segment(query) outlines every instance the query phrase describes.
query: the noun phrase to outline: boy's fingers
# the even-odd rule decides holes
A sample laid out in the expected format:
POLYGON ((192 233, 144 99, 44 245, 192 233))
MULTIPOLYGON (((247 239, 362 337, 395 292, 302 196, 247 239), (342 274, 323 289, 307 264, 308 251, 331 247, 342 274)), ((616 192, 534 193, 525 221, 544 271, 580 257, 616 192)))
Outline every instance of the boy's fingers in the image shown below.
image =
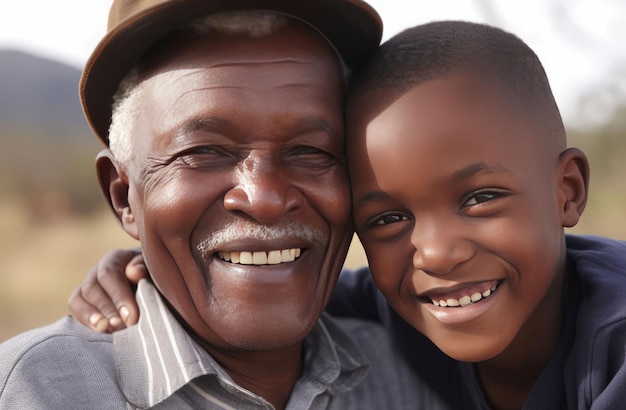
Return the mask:
POLYGON ((86 302, 81 293, 81 288, 77 287, 71 295, 68 301, 68 305, 71 313, 79 322, 95 331, 103 332, 109 329, 109 322, 107 318, 99 312, 97 308, 86 302))
POLYGON ((148 272, 141 254, 136 254, 126 266, 125 273, 127 278, 131 283, 136 284, 141 280, 139 279, 148 278, 148 272))
MULTIPOLYGON (((98 281, 98 275, 94 268, 87 276, 78 290, 80 298, 87 304, 97 311, 92 313, 98 313, 107 319, 109 325, 106 329, 117 330, 124 328, 124 323, 116 306, 114 301, 103 287, 103 284, 98 281)), ((91 313, 88 318, 90 324, 95 327, 96 317, 91 313)), ((78 319, 82 322, 84 320, 78 319)))
POLYGON ((133 290, 129 281, 126 277, 126 272, 127 266, 138 253, 134 250, 119 250, 108 253, 100 262, 97 273, 97 282, 102 288, 102 290, 115 308, 117 317, 124 321, 121 327, 130 326, 137 322, 139 314, 133 290))

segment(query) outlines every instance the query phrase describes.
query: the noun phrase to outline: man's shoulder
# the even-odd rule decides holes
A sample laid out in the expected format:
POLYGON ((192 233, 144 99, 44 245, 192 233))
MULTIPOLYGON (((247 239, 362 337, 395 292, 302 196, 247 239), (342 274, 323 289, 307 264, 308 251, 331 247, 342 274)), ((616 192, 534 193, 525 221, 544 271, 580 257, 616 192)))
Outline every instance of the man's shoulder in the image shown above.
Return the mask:
POLYGON ((91 396, 99 390, 104 397, 118 396, 115 392, 116 380, 116 368, 112 343, 112 336, 94 332, 84 327, 70 317, 66 317, 51 325, 25 332, 0 344, 0 407, 21 402, 27 404, 46 403, 42 408, 79 402, 92 405, 94 401, 83 402, 82 398, 97 400, 98 394, 91 396))
POLYGON ((101 344, 100 350, 113 350, 109 346, 112 342, 112 335, 94 332, 80 324, 71 317, 67 316, 54 323, 22 333, 0 344, 0 361, 3 372, 6 365, 14 365, 28 357, 34 356, 55 357, 55 353, 70 351, 77 353, 74 349, 79 346, 89 344, 101 344))

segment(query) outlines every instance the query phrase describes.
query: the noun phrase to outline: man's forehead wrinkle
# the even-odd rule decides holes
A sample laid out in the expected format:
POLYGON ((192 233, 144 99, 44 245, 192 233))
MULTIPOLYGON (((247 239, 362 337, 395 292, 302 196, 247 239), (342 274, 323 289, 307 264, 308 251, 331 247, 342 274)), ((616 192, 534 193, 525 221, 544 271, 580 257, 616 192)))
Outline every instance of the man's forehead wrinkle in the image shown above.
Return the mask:
POLYGON ((204 92, 202 91, 221 90, 230 90, 245 91, 248 87, 242 84, 238 85, 234 84, 228 85, 218 84, 212 85, 214 86, 207 85, 198 88, 190 89, 186 91, 180 93, 174 100, 169 103, 167 108, 164 113, 165 117, 173 115, 171 110, 174 110, 181 105, 181 101, 183 101, 188 97, 194 94, 204 92))
POLYGON ((283 64, 313 64, 318 65, 318 61, 312 59, 292 57, 293 56, 287 57, 259 58, 260 57, 250 58, 247 56, 242 56, 239 58, 230 58, 226 61, 220 62, 218 61, 207 65, 208 68, 217 68, 235 66, 260 65, 283 64))
MULTIPOLYGON (((241 76, 243 73, 237 69, 255 68, 259 66, 279 64, 289 64, 302 67, 314 65, 322 68, 318 62, 293 59, 285 59, 281 60, 257 60, 233 62, 233 61, 209 64, 205 64, 201 67, 186 68, 180 67, 169 67, 155 77, 162 77, 165 82, 172 84, 192 79, 204 82, 203 86, 191 91, 198 91, 216 89, 247 89, 248 85, 240 83, 225 84, 224 81, 230 81, 232 77, 241 76)), ((296 70, 292 70, 291 77, 285 84, 277 85, 278 88, 303 85, 308 83, 309 76, 303 71, 296 70)))
POLYGON ((205 60, 195 66, 188 66, 173 64, 161 68, 161 75, 172 75, 182 79, 200 73, 204 76, 209 77, 216 73, 205 73, 206 70, 217 69, 223 69, 252 67, 266 65, 284 64, 306 66, 310 65, 319 66, 323 65, 319 59, 301 57, 301 58, 291 56, 279 57, 250 57, 248 54, 236 57, 220 58, 214 58, 210 60, 205 60))
MULTIPOLYGON (((178 127, 172 131, 171 135, 170 142, 175 143, 184 141, 185 138, 197 131, 202 131, 222 133, 235 130, 237 125, 226 118, 218 117, 203 117, 201 118, 193 118, 185 121, 178 127)), ((306 132, 313 131, 320 131, 330 136, 331 140, 341 140, 342 134, 324 119, 312 117, 296 118, 293 123, 299 128, 306 132)))
POLYGON ((208 118, 197 118, 186 121, 175 131, 174 136, 175 139, 181 139, 189 134, 199 130, 214 131, 219 131, 233 126, 232 122, 224 118, 214 117, 208 118))
POLYGON ((504 166, 500 164, 496 163, 489 164, 484 162, 478 162, 465 167, 461 170, 457 171, 453 174, 453 179, 457 181, 467 179, 477 174, 482 173, 511 173, 511 171, 504 166))
POLYGON ((183 100, 190 95, 204 91, 213 90, 225 90, 229 89, 238 90, 242 90, 247 88, 243 86, 233 85, 226 86, 222 85, 217 85, 213 86, 207 86, 200 88, 191 89, 180 93, 169 105, 171 106, 166 110, 165 115, 171 114, 171 110, 177 107, 181 102, 183 100))

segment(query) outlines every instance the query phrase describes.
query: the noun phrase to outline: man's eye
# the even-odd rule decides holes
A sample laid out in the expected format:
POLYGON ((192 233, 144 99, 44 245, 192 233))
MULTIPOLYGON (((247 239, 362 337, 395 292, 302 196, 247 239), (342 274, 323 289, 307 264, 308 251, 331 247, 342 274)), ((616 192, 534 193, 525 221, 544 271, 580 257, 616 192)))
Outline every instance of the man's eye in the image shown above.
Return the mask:
POLYGON ((204 146, 199 146, 186 151, 186 154, 205 155, 222 155, 227 156, 230 154, 222 148, 210 145, 204 146))
POLYGON ((179 154, 176 160, 190 167, 210 167, 219 165, 232 160, 232 155, 219 148, 212 146, 199 146, 187 150, 179 154))
POLYGON ((292 152, 297 155, 302 155, 313 154, 324 153, 323 151, 317 148, 309 146, 299 146, 296 148, 294 148, 292 152))
POLYGON ((293 161, 297 165, 301 166, 320 167, 328 167, 334 165, 338 160, 334 155, 317 147, 307 146, 298 146, 289 151, 287 157, 289 161, 293 161))
POLYGON ((317 155, 326 156, 332 156, 331 154, 319 148, 310 146, 300 146, 292 150, 292 155, 311 156, 317 155))

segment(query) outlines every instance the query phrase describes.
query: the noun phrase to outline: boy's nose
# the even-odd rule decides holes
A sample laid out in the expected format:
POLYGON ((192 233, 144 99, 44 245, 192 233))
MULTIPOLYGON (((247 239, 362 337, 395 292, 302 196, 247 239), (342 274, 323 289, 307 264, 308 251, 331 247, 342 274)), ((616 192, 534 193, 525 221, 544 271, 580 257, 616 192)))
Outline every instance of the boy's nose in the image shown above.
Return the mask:
POLYGON ((415 226, 411 239, 415 249, 413 257, 413 267, 417 270, 421 270, 429 274, 440 275, 446 275, 452 272, 456 266, 472 258, 475 253, 475 248, 471 241, 461 236, 461 232, 451 224, 446 222, 437 224, 422 224, 415 226))

